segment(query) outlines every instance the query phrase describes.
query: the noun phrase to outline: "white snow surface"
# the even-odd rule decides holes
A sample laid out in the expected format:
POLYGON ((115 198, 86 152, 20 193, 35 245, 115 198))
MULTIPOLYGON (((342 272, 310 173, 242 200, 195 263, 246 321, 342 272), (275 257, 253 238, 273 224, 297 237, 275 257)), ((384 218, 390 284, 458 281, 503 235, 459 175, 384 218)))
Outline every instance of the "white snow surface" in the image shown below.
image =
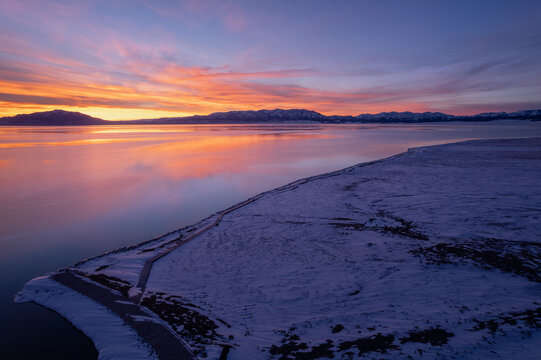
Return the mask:
MULTIPOLYGON (((145 297, 160 292, 174 296, 215 323, 217 336, 206 341, 196 337, 186 339, 200 356, 218 357, 220 346, 226 344, 233 346, 227 359, 316 358, 332 354, 336 359, 361 358, 505 359, 512 356, 536 360, 541 342, 541 185, 541 139, 514 139, 510 140, 482 140, 412 149, 404 154, 299 181, 263 194, 259 199, 224 216, 220 224, 157 261, 151 270, 145 297), (425 329, 445 334, 443 341, 413 339, 425 329)), ((153 250, 214 221, 212 216, 198 224, 139 246, 104 255, 77 265, 78 270, 116 277, 134 285, 145 260, 153 256, 153 250)), ((69 307, 99 309, 82 296, 65 301, 58 295, 32 295, 28 284, 22 296, 54 309, 65 316, 95 341, 97 323, 92 319, 74 319, 69 307)))
POLYGON ((23 290, 17 294, 16 301, 21 302, 32 301, 57 312, 69 321, 92 340, 99 353, 99 360, 140 359, 157 359, 152 349, 142 341, 134 330, 128 326, 119 318, 102 305, 75 291, 47 277, 43 276, 35 279, 26 284, 23 290))

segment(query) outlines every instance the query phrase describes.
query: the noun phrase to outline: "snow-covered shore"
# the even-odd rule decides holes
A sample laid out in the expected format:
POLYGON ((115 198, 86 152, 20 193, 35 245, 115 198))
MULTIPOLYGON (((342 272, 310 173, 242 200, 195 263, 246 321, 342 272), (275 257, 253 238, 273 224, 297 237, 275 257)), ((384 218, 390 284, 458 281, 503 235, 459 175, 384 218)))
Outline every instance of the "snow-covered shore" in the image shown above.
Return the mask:
MULTIPOLYGON (((154 263, 141 304, 155 313, 179 334, 199 357, 218 358, 228 352, 227 359, 282 359, 343 358, 507 358, 518 355, 524 359, 536 359, 541 341, 541 215, 541 139, 518 139, 510 140, 485 140, 418 148, 382 161, 359 165, 330 174, 312 177, 260 195, 258 199, 224 216, 221 223, 154 263)), ((35 301, 60 313, 94 340, 103 358, 114 358, 116 351, 127 351, 123 336, 136 343, 137 356, 153 353, 111 313, 50 279, 39 278, 28 283, 18 296, 18 301, 35 301), (113 320, 92 321, 92 317, 76 316, 83 308, 113 320), (117 335, 118 341, 100 335, 104 329, 117 335)), ((91 279, 131 297, 145 261, 180 237, 185 237, 213 221, 213 215, 202 222, 141 245, 108 254, 79 263, 74 268, 88 275, 91 279)))

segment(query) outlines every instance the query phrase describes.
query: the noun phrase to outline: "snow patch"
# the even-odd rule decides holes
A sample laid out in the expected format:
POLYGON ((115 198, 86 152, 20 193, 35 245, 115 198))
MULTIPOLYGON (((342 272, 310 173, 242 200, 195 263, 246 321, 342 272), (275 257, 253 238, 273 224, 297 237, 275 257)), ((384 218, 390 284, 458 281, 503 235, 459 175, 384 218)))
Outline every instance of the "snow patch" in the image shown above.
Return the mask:
POLYGON ((75 291, 62 285, 46 276, 34 279, 25 285, 24 289, 17 294, 15 300, 17 302, 34 302, 57 312, 65 318, 78 329, 91 338, 99 353, 99 360, 128 359, 139 360, 157 359, 150 347, 141 340, 134 330, 129 327, 119 318, 111 313, 108 309, 75 291))

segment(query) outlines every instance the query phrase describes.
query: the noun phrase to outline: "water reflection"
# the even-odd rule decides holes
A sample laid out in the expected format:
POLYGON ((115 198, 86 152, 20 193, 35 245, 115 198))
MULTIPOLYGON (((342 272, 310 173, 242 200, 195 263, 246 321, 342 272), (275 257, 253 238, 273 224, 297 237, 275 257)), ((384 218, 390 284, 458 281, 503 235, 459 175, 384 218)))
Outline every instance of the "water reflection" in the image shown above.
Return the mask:
POLYGON ((342 168, 357 163, 393 155, 410 147, 476 138, 541 136, 541 124, 525 122, 503 122, 487 124, 343 125, 179 125, 145 126, 33 127, 0 127, 0 318, 4 319, 0 339, 7 357, 12 358, 25 351, 43 358, 62 358, 56 353, 52 355, 41 352, 37 344, 46 340, 61 347, 64 340, 79 341, 70 331, 49 318, 49 332, 19 325, 28 322, 25 316, 40 317, 40 311, 13 304, 10 297, 30 278, 114 248, 139 242, 192 223, 248 197, 303 177, 342 168))
POLYGON ((170 133, 187 132, 194 131, 189 129, 175 129, 153 128, 146 129, 144 128, 140 129, 128 126, 118 127, 113 127, 107 126, 102 129, 89 131, 92 133, 97 134, 116 134, 139 133, 170 133))
POLYGON ((28 142, 18 143, 16 142, 0 144, 0 148, 11 148, 34 147, 63 146, 87 145, 98 144, 120 143, 127 142, 136 142, 151 141, 155 141, 162 140, 159 138, 141 138, 119 139, 97 138, 91 139, 85 139, 69 141, 55 142, 28 142))

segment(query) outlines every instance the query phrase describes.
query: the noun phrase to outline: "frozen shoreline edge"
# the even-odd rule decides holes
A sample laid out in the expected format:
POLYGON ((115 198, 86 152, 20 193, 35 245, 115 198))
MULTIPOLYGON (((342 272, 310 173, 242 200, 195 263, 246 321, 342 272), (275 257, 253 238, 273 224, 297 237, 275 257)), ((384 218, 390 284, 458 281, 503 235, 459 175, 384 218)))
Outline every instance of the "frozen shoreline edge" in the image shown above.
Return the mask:
POLYGON ((81 332, 91 340, 99 354, 98 359, 128 358, 133 359, 159 359, 153 355, 153 351, 137 334, 132 328, 126 325, 123 321, 104 306, 81 294, 49 278, 52 274, 47 275, 33 279, 27 283, 21 291, 15 295, 15 301, 19 303, 32 302, 57 313, 69 322, 76 330, 81 332))

